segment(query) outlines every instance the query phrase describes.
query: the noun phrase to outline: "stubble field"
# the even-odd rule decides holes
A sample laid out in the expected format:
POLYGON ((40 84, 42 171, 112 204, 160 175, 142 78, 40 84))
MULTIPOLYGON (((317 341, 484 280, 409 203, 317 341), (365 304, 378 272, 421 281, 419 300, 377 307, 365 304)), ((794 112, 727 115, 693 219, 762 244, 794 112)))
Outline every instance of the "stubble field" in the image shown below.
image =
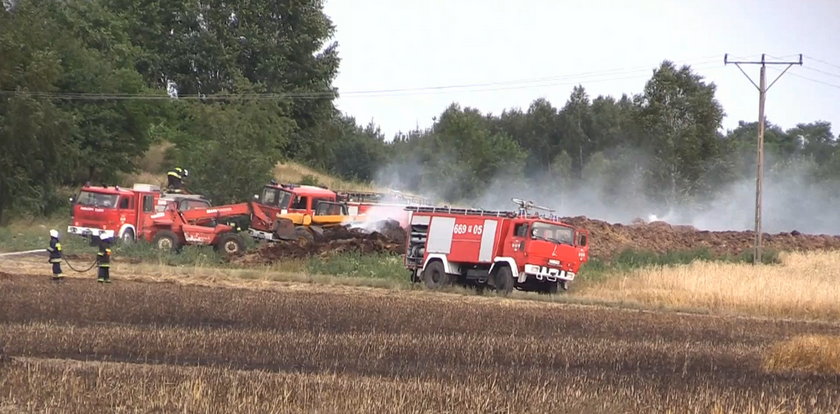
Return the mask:
POLYGON ((840 404, 840 375, 764 370, 764 357, 778 342, 804 335, 840 335, 838 324, 631 310, 435 293, 346 287, 265 289, 191 286, 169 283, 120 280, 104 287, 88 279, 71 279, 58 286, 42 277, 1 273, 0 284, 0 412, 123 412, 588 412, 834 412, 840 404))

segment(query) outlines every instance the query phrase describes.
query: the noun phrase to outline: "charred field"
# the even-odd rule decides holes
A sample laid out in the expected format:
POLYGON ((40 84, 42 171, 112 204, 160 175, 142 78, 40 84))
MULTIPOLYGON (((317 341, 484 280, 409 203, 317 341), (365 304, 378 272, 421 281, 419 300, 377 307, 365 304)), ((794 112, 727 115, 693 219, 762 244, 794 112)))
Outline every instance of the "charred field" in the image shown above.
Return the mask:
POLYGON ((109 411, 176 412, 663 412, 833 412, 840 406, 840 376, 832 374, 769 372, 763 368, 763 357, 777 342, 803 335, 838 335, 840 326, 828 323, 701 315, 534 302, 488 297, 356 288, 267 290, 193 286, 125 280, 104 287, 90 280, 70 279, 59 285, 38 277, 2 273, 0 285, 0 412, 39 411, 84 412, 109 411))

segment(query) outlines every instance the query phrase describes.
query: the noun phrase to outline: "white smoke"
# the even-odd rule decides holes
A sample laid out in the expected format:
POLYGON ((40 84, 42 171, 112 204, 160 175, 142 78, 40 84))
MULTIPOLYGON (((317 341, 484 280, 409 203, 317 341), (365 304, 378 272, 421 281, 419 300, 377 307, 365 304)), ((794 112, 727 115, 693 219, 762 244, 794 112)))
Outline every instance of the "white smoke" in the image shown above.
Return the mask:
MULTIPOLYGON (((620 162, 594 172, 588 167, 584 168, 584 179, 577 181, 548 176, 540 180, 496 176, 478 197, 457 203, 468 207, 499 210, 516 210, 511 198, 530 200, 553 209, 558 216, 584 216, 609 222, 629 224, 635 221, 663 221, 677 225, 689 225, 701 230, 723 231, 728 230, 738 231, 753 230, 755 221, 755 178, 750 177, 737 180, 705 197, 696 197, 692 203, 672 202, 669 206, 649 198, 642 178, 649 158, 642 154, 633 155, 631 162, 620 162)), ((762 230, 769 233, 797 231, 812 234, 840 234, 840 215, 836 207, 840 202, 840 185, 816 182, 807 167, 788 166, 766 171, 763 188, 762 230)), ((421 164, 411 163, 407 165, 388 165, 380 171, 376 181, 400 188, 400 177, 410 176, 414 180, 424 173, 421 164)), ((440 189, 449 187, 450 183, 437 182, 420 189, 421 193, 434 196, 442 193, 440 189)))

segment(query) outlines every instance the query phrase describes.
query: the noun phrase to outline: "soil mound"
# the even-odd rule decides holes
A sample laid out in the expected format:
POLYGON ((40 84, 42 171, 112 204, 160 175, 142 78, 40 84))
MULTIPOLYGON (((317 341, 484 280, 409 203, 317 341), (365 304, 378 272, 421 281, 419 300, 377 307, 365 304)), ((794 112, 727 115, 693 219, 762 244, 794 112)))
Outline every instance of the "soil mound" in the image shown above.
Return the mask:
MULTIPOLYGON (((562 218, 564 222, 587 229, 590 233, 590 257, 609 261, 623 251, 631 249, 659 253, 705 249, 717 256, 736 256, 751 250, 753 245, 753 231, 702 231, 686 225, 674 225, 661 221, 647 223, 636 219, 631 225, 614 224, 579 216, 562 218)), ((304 258, 314 256, 326 257, 347 252, 356 252, 364 254, 386 252, 396 254, 405 254, 406 232, 396 221, 379 222, 373 229, 342 227, 327 228, 311 240, 284 241, 265 244, 255 251, 232 260, 247 264, 265 264, 292 258, 304 258)), ((765 234, 763 239, 765 248, 780 251, 798 251, 840 249, 840 236, 822 235, 808 235, 794 231, 787 233, 765 234)))
POLYGON ((406 233, 397 222, 387 222, 378 227, 378 231, 370 231, 359 228, 337 227, 325 229, 322 234, 316 234, 314 240, 308 240, 282 241, 264 244, 256 251, 234 259, 237 263, 250 264, 267 264, 286 259, 298 259, 313 256, 327 257, 348 252, 356 252, 364 254, 377 253, 384 253, 403 254, 405 249, 406 233))
MULTIPOLYGON (((749 231, 700 231, 691 226, 673 225, 660 221, 646 223, 637 219, 632 225, 612 224, 580 216, 563 218, 563 221, 586 229, 590 232, 591 242, 590 253, 592 257, 608 260, 622 251, 629 249, 652 251, 662 253, 669 251, 680 251, 702 249, 707 249, 716 255, 724 256, 729 255, 734 256, 750 250, 753 245, 754 233, 749 231)), ((800 234, 797 230, 789 233, 763 234, 764 247, 780 251, 840 249, 840 236, 800 234)))

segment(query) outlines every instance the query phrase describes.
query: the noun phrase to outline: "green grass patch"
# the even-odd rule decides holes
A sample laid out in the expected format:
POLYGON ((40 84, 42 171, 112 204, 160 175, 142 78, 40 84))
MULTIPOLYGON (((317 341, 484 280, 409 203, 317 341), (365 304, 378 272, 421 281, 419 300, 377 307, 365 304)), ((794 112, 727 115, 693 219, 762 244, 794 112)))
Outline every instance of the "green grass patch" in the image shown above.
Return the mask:
POLYGON ((309 258, 306 269, 308 273, 341 276, 358 277, 380 279, 401 280, 408 281, 408 273, 405 268, 401 256, 382 253, 378 254, 361 254, 357 252, 349 252, 326 258, 315 257, 309 258))
POLYGON ((47 247, 50 239, 49 234, 50 229, 58 230, 61 235, 62 246, 66 249, 70 249, 87 245, 87 240, 66 234, 67 227, 69 220, 66 214, 57 214, 46 218, 24 218, 18 219, 8 225, 0 227, 0 252, 15 252, 47 247))
POLYGON ((159 250, 153 245, 144 241, 139 241, 129 244, 117 243, 112 249, 115 256, 147 262, 164 264, 174 266, 205 266, 224 267, 228 265, 221 255, 217 253, 212 246, 184 246, 179 252, 175 252, 159 250))

